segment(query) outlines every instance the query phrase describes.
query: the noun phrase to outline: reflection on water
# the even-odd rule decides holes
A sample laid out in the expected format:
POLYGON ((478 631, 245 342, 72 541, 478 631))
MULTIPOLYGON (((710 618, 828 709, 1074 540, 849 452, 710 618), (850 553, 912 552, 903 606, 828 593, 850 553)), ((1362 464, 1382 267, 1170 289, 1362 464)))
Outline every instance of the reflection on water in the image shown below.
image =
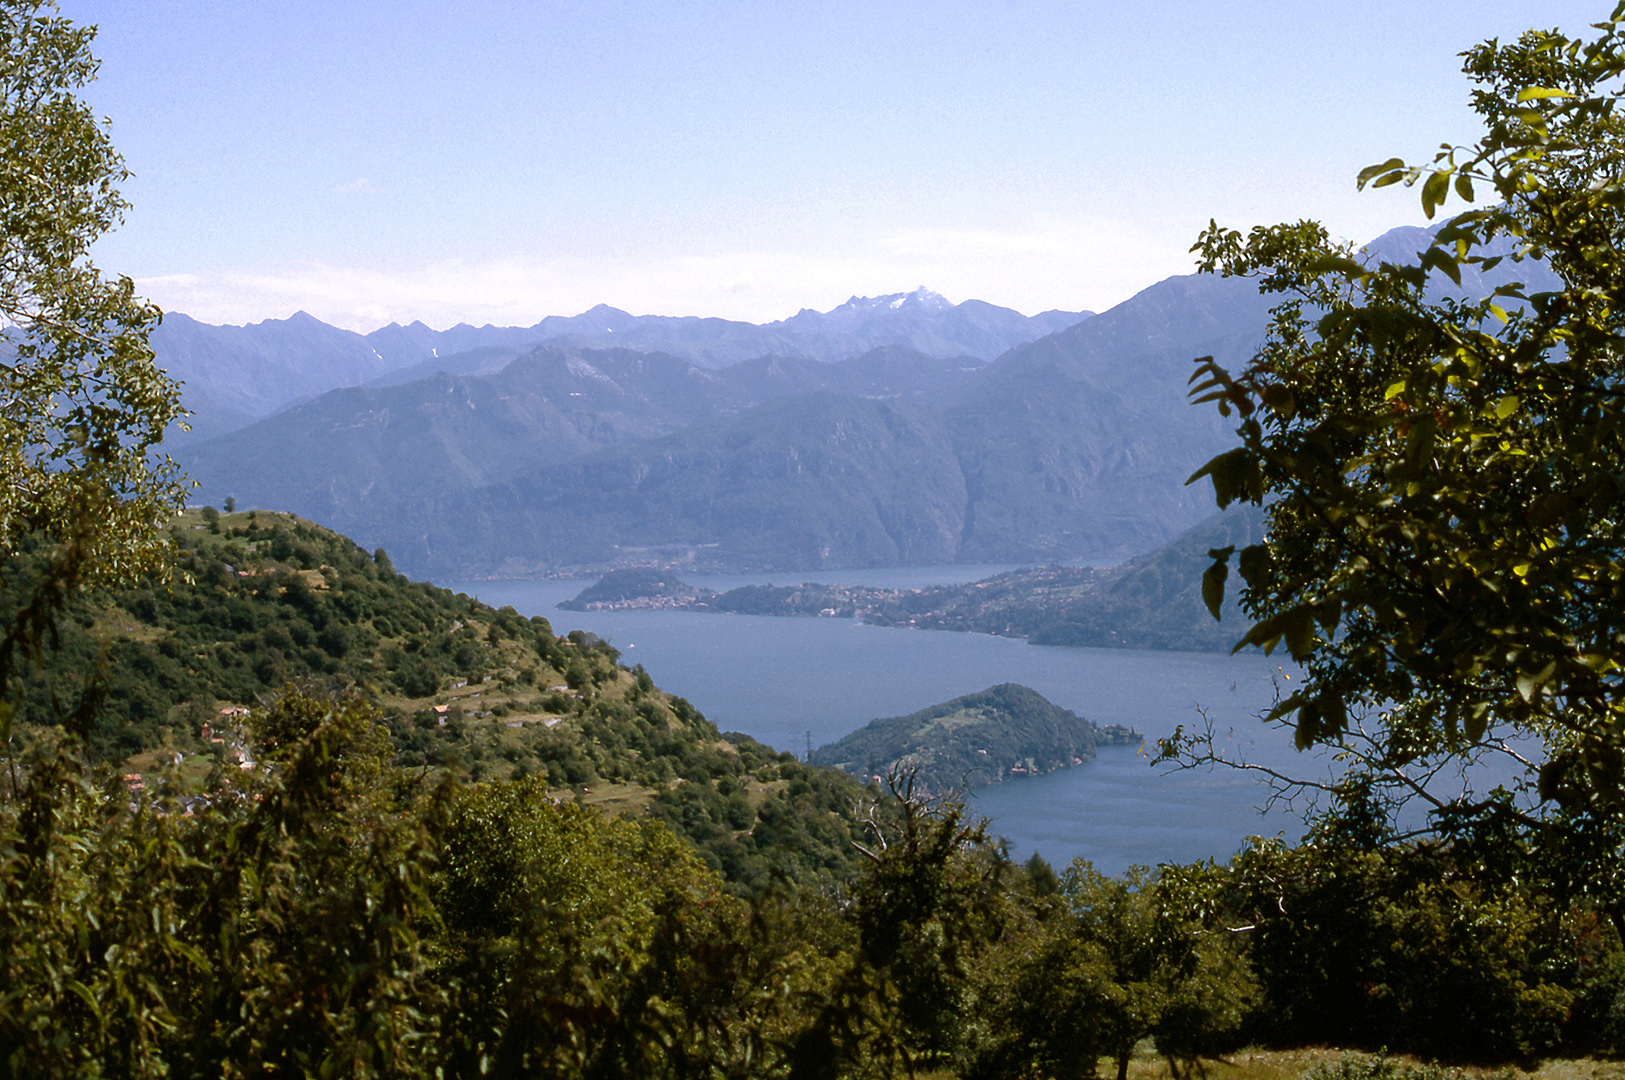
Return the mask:
MULTIPOLYGON (((534 582, 443 582, 491 604, 547 617, 559 633, 581 627, 613 642, 628 665, 642 663, 660 687, 687 698, 724 731, 738 731, 797 754, 840 737, 878 716, 901 715, 1002 682, 1020 682, 1099 724, 1127 723, 1154 740, 1207 715, 1222 736, 1253 759, 1303 769, 1285 734, 1265 729, 1255 717, 1272 702, 1278 663, 1260 656, 1040 647, 988 635, 868 627, 850 620, 760 617, 675 611, 563 612, 554 606, 591 583, 584 581, 534 582)), ((994 820, 995 831, 1011 839, 1018 859, 1036 850, 1057 865, 1084 856, 1109 873, 1132 864, 1228 857, 1248 834, 1298 836, 1302 826, 1289 814, 1258 815, 1265 792, 1252 778, 1228 770, 1173 773, 1155 770, 1132 748, 1104 748, 1095 762, 1063 772, 979 789, 972 808, 994 820)), ((827 573, 695 577, 692 582, 721 590, 749 583, 798 583, 802 580, 905 587, 979 579, 1006 567, 955 567, 827 573)))

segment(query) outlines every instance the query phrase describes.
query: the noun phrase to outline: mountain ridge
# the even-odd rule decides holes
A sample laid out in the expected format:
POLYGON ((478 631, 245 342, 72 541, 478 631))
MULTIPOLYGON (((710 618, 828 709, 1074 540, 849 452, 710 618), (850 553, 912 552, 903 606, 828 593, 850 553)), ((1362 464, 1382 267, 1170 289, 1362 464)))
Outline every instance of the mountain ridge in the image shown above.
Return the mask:
MULTIPOLYGON (((1213 408, 1192 409, 1186 391, 1193 360, 1204 355, 1239 370, 1261 344, 1274 301, 1252 281, 1197 274, 1166 278, 1111 309, 980 360, 974 351, 932 355, 948 331, 983 350, 1011 319, 1033 334, 1033 319, 972 300, 954 306, 928 290, 851 300, 827 313, 805 311, 766 328, 776 335, 795 323, 806 345, 880 312, 916 321, 888 324, 893 341, 838 363, 768 350, 722 368, 649 346, 675 327, 705 326, 713 354, 747 323, 630 315, 606 306, 548 324, 561 335, 518 357, 516 329, 487 328, 487 350, 431 360, 462 372, 401 383, 395 416, 419 414, 386 437, 365 400, 324 397, 180 459, 204 485, 203 497, 291 508, 390 549, 414 573, 475 578, 591 574, 629 565, 717 571, 837 569, 925 562, 1059 563, 1128 557, 1163 543, 1211 514, 1210 496, 1187 477, 1234 442, 1232 425, 1213 408), (588 331, 615 340, 605 348, 583 343, 588 331)), ((1404 259, 1428 234, 1401 228, 1367 246, 1372 257, 1404 259)), ((394 336, 438 351, 420 326, 392 328, 394 336)), ((1535 277, 1542 267, 1505 264, 1491 276, 1535 277)), ((456 328, 438 341, 470 345, 472 329, 456 328)))
POLYGON ((940 359, 894 344, 839 363, 770 355, 715 370, 669 354, 584 349, 554 341, 489 375, 437 376, 388 391, 436 417, 394 453, 346 449, 371 427, 363 409, 339 407, 356 391, 337 391, 179 458, 212 499, 234 496, 239 504, 287 506, 392 551, 412 572, 459 577, 558 576, 640 564, 716 570, 809 570, 944 561, 1049 562, 1125 556, 1149 549, 1211 513, 1206 498, 1183 481, 1233 437, 1220 417, 1192 413, 1183 392, 1190 360, 1204 353, 1242 359, 1261 336, 1268 308, 1250 281, 1183 277, 1163 283, 1105 313, 982 362, 970 357, 940 359), (555 375, 520 386, 521 373, 549 364, 555 375), (325 436, 297 423, 327 409, 325 436), (445 403, 464 392, 469 404, 453 411, 445 403))
POLYGON ((492 357, 515 358, 547 342, 582 348, 623 348, 676 355, 701 367, 718 368, 765 356, 802 357, 838 363, 882 346, 901 345, 937 358, 967 355, 983 360, 1093 314, 1047 311, 1034 318, 975 299, 955 305, 924 289, 878 297, 855 297, 827 313, 805 309, 790 318, 762 324, 698 316, 637 316, 602 303, 574 316, 548 316, 529 327, 459 324, 440 332, 419 321, 394 323, 365 334, 330 326, 301 310, 286 318, 239 325, 209 325, 177 311, 167 314, 151 339, 161 367, 182 381, 199 439, 236 430, 333 389, 366 384, 412 368, 423 378, 446 366, 453 373, 487 373, 501 366, 492 357))

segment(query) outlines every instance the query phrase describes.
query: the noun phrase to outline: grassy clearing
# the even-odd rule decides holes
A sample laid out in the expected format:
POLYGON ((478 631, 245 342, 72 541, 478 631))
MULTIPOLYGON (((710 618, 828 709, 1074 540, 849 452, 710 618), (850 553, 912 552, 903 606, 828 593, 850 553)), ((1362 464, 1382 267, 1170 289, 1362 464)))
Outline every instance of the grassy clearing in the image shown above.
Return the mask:
MULTIPOLYGON (((1206 1080, 1299 1080, 1315 1065, 1334 1067, 1346 1058, 1352 1063, 1373 1060, 1371 1056, 1330 1048, 1307 1048, 1291 1050, 1267 1050, 1247 1048, 1220 1060, 1206 1063, 1206 1080)), ((1465 1080, 1509 1076, 1524 1080, 1608 1080, 1625 1077, 1625 1063, 1593 1060, 1552 1060, 1531 1072, 1505 1066, 1487 1067, 1454 1067, 1448 1070, 1427 1071, 1430 1080, 1444 1075, 1465 1080)), ((1165 1061, 1147 1044, 1138 1049, 1129 1071, 1130 1080, 1174 1080, 1165 1061)), ((1398 1077, 1405 1078, 1408 1069, 1424 1070, 1427 1065, 1413 1058, 1396 1055, 1387 1060, 1398 1068, 1398 1077)))
POLYGON ((559 789, 549 793, 550 797, 561 800, 575 800, 586 806, 596 808, 608 816, 615 817, 640 814, 654 799, 654 793, 640 785, 604 782, 579 789, 559 789))
POLYGON ((118 637, 147 642, 156 642, 165 635, 161 628, 147 626, 123 608, 113 606, 100 611, 90 629, 91 634, 100 642, 104 643, 118 637))
MULTIPOLYGON (((1307 1048, 1291 1050, 1266 1050, 1249 1047, 1219 1060, 1204 1062, 1201 1080, 1299 1080, 1315 1065, 1325 1066, 1328 1071, 1347 1058, 1352 1063, 1373 1061, 1372 1056, 1328 1048, 1307 1048)), ((1473 1080, 1510 1077, 1514 1080, 1625 1080, 1625 1062, 1588 1059, 1547 1061, 1532 1072, 1510 1067, 1457 1067, 1436 1071, 1413 1058, 1397 1055, 1386 1060, 1396 1066, 1399 1080, 1406 1080, 1407 1068, 1428 1071, 1417 1074, 1415 1080, 1442 1080, 1446 1077, 1473 1080)), ((1191 1080, 1174 1077, 1148 1040, 1140 1045, 1129 1067, 1129 1080, 1191 1080)), ((959 1080, 952 1072, 938 1071, 918 1073, 919 1080, 959 1080)), ((1098 1068, 1099 1076, 1110 1077, 1116 1072, 1111 1063, 1102 1059, 1098 1068)), ((1357 1067, 1350 1071, 1358 1076, 1366 1071, 1357 1067)))

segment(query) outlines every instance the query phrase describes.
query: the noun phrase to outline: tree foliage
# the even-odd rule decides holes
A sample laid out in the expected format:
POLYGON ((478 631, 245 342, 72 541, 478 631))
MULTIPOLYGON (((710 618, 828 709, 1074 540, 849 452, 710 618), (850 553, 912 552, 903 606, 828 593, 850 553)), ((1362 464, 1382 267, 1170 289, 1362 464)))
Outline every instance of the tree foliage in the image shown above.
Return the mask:
MULTIPOLYGON (((77 92, 95 77, 97 63, 89 49, 95 29, 76 26, 40 0, 6 0, 0 4, 0 574, 27 580, 31 592, 0 636, 0 698, 26 653, 37 653, 49 636, 52 620, 75 590, 85 585, 130 579, 166 567, 159 525, 181 504, 186 488, 172 463, 149 454, 181 412, 178 385, 157 368, 146 337, 159 318, 157 309, 136 299, 130 279, 105 280, 87 256, 91 244, 119 220, 126 207, 117 186, 128 174, 105 129, 77 92)), ((0 739, 9 733, 9 703, 0 699, 0 739)))
POLYGON ((389 744, 361 702, 327 702, 293 692, 263 719, 270 725, 304 731, 273 771, 247 774, 188 809, 166 793, 133 797, 114 776, 103 781, 58 752, 32 760, 23 792, 0 811, 1 954, 0 1069, 11 1076, 314 1075, 409 1075, 422 1059, 421 1020, 442 994, 426 980, 425 933, 432 908, 427 886, 437 847, 428 828, 442 795, 384 783, 389 744))
POLYGON ((1311 221, 1256 228, 1247 236, 1213 225, 1197 244, 1203 270, 1258 277, 1261 289, 1282 295, 1263 345, 1245 369, 1233 374, 1209 359, 1199 361, 1192 395, 1239 419, 1240 445, 1203 466, 1221 506, 1246 500, 1268 508, 1267 542, 1215 551, 1204 589, 1216 616, 1234 555, 1252 625, 1243 643, 1288 650, 1306 677, 1273 713, 1293 725, 1301 748, 1327 742, 1355 750, 1375 776, 1419 792, 1429 763, 1498 749, 1528 767, 1541 795, 1574 810, 1618 811, 1625 802, 1625 593, 1621 507, 1625 505, 1625 118, 1618 112, 1625 66, 1624 6, 1587 41, 1544 30, 1475 47, 1464 55, 1484 133, 1472 147, 1445 146, 1427 167, 1392 160, 1361 173, 1360 184, 1417 183, 1429 217, 1451 196, 1489 201, 1446 220, 1414 264, 1372 263, 1311 221), (1535 293, 1517 283, 1541 259, 1561 284, 1535 293), (1486 297, 1440 286, 1501 280, 1486 297))

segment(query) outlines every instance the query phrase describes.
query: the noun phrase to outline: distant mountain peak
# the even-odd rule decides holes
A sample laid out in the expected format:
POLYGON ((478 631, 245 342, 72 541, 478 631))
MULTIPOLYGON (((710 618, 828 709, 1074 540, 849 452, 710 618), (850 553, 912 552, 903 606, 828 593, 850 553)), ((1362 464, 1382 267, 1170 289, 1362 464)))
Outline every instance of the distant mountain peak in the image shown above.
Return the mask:
POLYGON ((922 286, 911 292, 890 294, 874 297, 861 297, 854 295, 844 304, 833 310, 830 314, 840 311, 852 312, 912 308, 929 311, 943 311, 951 309, 955 306, 940 294, 922 286))

